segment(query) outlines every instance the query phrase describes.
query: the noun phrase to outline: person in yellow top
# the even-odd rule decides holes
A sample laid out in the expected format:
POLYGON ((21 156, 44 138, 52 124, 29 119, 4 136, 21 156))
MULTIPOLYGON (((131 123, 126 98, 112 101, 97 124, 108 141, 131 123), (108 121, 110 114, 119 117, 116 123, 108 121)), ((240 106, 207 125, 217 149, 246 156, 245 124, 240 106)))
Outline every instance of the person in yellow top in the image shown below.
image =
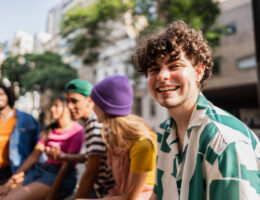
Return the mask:
POLYGON ((110 76, 95 85, 90 96, 94 103, 95 103, 94 110, 98 118, 98 121, 103 123, 103 128, 102 132, 105 143, 108 147, 108 162, 112 168, 112 172, 116 183, 113 189, 110 190, 108 195, 101 200, 121 200, 129 199, 134 200, 147 200, 150 198, 155 180, 156 144, 156 135, 149 126, 145 123, 143 119, 131 113, 133 101, 133 93, 132 88, 126 76, 114 75, 116 76, 110 76))
MULTIPOLYGON (((15 101, 16 100, 14 92, 12 88, 5 83, 0 80, 0 188, 9 178, 10 182, 10 187, 15 186, 18 182, 22 182, 23 178, 23 173, 21 176, 14 176, 10 178, 16 171, 20 167, 23 162, 30 154, 33 150, 35 146, 39 136, 39 127, 37 122, 31 115, 24 112, 20 111, 14 107, 15 101), (17 178, 19 177, 19 181, 17 178)), ((30 170, 34 171, 35 167, 30 170)))

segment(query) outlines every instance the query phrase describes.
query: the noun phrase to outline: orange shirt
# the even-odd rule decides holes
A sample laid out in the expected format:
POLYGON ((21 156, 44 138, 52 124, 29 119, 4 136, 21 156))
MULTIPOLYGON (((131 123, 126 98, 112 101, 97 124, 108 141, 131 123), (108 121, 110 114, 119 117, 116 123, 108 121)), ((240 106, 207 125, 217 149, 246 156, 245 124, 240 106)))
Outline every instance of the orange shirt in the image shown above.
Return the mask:
POLYGON ((14 128, 16 123, 15 112, 13 112, 12 116, 6 121, 0 120, 0 168, 5 167, 9 165, 9 140, 12 132, 14 128))

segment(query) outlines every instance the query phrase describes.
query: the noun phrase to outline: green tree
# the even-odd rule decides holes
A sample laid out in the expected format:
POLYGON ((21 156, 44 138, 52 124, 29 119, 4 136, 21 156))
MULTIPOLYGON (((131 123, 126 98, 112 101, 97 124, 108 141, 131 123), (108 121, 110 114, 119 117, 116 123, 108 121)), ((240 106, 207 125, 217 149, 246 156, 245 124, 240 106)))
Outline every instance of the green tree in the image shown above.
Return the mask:
POLYGON ((167 24, 177 19, 181 19, 183 20, 192 27, 203 32, 205 36, 213 48, 219 44, 220 38, 223 32, 223 28, 216 26, 216 20, 219 14, 220 14, 220 10, 217 3, 210 0, 157 0, 158 10, 157 8, 158 14, 158 18, 161 23, 167 24))
POLYGON ((136 31, 138 36, 148 34, 156 27, 164 27, 174 20, 179 19, 183 20, 194 28, 202 30, 212 47, 218 45, 222 30, 216 27, 215 24, 216 19, 220 12, 218 4, 210 0, 96 0, 93 4, 85 8, 80 7, 71 10, 66 13, 62 24, 62 33, 64 37, 77 30, 77 36, 69 40, 72 53, 79 56, 82 56, 86 64, 95 62, 98 58, 99 49, 110 42, 114 42, 108 37, 109 33, 113 27, 106 26, 106 22, 111 21, 120 21, 124 24, 126 24, 124 15, 127 11, 131 16, 131 25, 136 31), (136 27, 139 16, 144 16, 147 20, 148 24, 145 29, 139 30, 136 27))
POLYGON ((21 89, 21 93, 24 93, 28 91, 35 90, 42 92, 48 89, 52 91, 55 95, 63 92, 65 84, 70 80, 77 77, 77 73, 75 69, 71 68, 70 65, 63 63, 60 56, 56 54, 50 52, 46 52, 43 54, 29 54, 14 56, 9 56, 4 62, 2 66, 2 70, 3 76, 7 77, 11 82, 18 82, 21 89))

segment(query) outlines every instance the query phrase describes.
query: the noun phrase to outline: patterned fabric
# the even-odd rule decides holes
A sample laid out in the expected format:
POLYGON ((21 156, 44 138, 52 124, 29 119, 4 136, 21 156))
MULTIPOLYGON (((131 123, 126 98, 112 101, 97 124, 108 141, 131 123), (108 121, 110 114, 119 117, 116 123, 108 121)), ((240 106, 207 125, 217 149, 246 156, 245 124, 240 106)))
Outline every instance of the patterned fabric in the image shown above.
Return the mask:
POLYGON ((214 106, 200 93, 195 109, 192 114, 184 140, 183 150, 180 155, 178 151, 175 122, 171 117, 160 125, 160 130, 158 134, 158 152, 156 185, 153 190, 157 195, 159 200, 201 200, 205 199, 210 200, 222 200, 226 199, 239 200, 253 200, 260 199, 260 146, 258 138, 246 125, 230 114, 214 106))
POLYGON ((101 197, 108 193, 109 190, 114 186, 114 182, 112 174, 111 169, 107 164, 107 149, 102 139, 101 131, 102 127, 102 124, 98 123, 96 115, 93 113, 91 113, 87 120, 83 124, 85 132, 85 136, 86 154, 87 158, 92 155, 101 155, 102 159, 99 168, 99 173, 95 183, 94 184, 94 190, 97 196, 101 197))

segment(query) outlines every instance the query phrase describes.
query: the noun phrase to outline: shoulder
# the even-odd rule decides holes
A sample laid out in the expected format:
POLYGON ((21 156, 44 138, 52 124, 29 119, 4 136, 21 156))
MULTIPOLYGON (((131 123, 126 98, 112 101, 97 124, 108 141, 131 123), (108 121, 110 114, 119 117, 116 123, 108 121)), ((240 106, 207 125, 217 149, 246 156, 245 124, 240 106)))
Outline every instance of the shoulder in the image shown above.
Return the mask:
POLYGON ((27 119, 35 120, 33 116, 31 114, 21 111, 17 109, 16 109, 15 113, 16 111, 15 115, 17 118, 22 117, 26 118, 27 119))
POLYGON ((211 120, 215 125, 220 133, 227 143, 231 143, 235 142, 244 141, 242 142, 252 143, 252 144, 257 142, 257 138, 253 131, 248 128, 244 123, 234 116, 223 110, 217 107, 215 107, 215 113, 210 115, 209 116, 211 120))
POLYGON ((85 131, 92 130, 94 128, 100 129, 102 128, 102 124, 97 121, 97 117, 93 111, 88 118, 84 123, 84 125, 85 131))
POLYGON ((84 134, 84 129, 82 125, 80 124, 78 123, 80 122, 75 121, 73 127, 73 131, 76 132, 80 133, 83 132, 84 134))
POLYGON ((33 128, 38 127, 38 123, 36 119, 30 114, 19 110, 17 108, 15 112, 15 117, 17 118, 17 122, 18 126, 24 126, 33 128))
POLYGON ((134 143, 130 151, 133 152, 142 152, 153 151, 155 150, 155 146, 154 141, 153 143, 150 139, 143 137, 140 138, 134 142, 134 143))
MULTIPOLYGON (((214 150, 219 153, 229 146, 235 143, 239 143, 241 142, 245 143, 255 149, 259 142, 257 136, 242 122, 237 118, 224 110, 217 107, 210 103, 209 104, 208 108, 205 110, 206 114, 202 121, 201 127, 199 133, 200 131, 200 144, 209 144, 212 148, 214 150)), ((204 145, 199 145, 202 146, 204 145)))

